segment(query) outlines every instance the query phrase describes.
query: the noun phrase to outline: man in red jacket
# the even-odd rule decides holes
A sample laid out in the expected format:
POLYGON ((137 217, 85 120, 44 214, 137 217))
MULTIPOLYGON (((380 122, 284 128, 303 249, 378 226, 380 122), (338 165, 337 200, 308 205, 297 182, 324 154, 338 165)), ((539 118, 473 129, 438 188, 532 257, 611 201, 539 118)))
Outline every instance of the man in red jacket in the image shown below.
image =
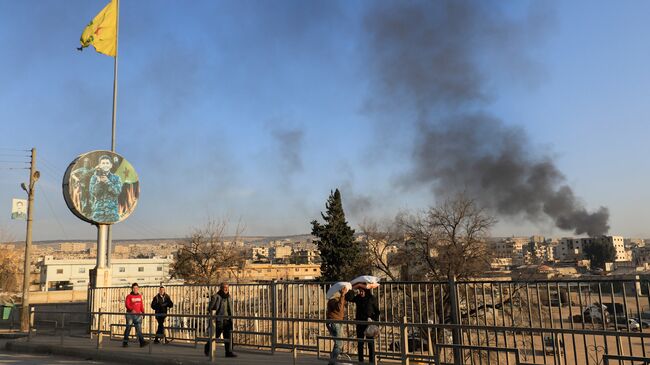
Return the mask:
POLYGON ((139 292, 139 287, 137 283, 132 283, 132 290, 130 294, 126 296, 125 304, 127 312, 126 317, 126 327, 123 340, 123 347, 128 347, 128 341, 132 325, 136 330, 136 334, 141 347, 147 346, 148 342, 144 340, 141 329, 141 325, 144 311, 144 308, 142 296, 139 292))

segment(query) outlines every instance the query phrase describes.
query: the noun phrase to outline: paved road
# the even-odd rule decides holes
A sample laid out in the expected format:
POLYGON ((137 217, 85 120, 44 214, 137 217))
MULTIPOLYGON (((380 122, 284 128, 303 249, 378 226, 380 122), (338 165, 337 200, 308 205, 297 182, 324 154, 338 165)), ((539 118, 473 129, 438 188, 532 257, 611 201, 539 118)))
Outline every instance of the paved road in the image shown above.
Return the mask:
POLYGON ((14 353, 0 352, 0 364, 25 365, 48 364, 113 364, 115 363, 110 363, 94 361, 49 355, 27 354, 14 353))

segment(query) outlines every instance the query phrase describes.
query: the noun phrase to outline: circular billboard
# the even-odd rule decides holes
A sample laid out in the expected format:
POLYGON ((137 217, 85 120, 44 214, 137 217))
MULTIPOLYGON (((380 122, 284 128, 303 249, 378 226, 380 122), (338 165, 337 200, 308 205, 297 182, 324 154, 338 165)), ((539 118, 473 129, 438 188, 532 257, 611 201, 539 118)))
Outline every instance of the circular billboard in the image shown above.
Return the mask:
POLYGON ((68 207, 76 216, 85 221, 96 224, 111 224, 119 222, 127 218, 135 209, 139 196, 139 182, 137 173, 131 164, 121 156, 113 152, 100 150, 84 153, 71 162, 65 173, 63 181, 63 193, 65 201, 68 207))

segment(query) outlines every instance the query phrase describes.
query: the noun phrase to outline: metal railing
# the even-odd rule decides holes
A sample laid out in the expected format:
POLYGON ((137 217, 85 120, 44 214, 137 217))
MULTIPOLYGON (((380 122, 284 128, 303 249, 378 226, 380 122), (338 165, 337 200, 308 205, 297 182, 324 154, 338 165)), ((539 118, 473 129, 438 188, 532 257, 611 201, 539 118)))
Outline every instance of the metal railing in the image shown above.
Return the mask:
MULTIPOLYGON (((627 357, 650 360, 646 357, 630 353, 605 353, 603 344, 619 342, 622 335, 619 331, 595 331, 578 329, 559 329, 551 330, 539 327, 500 327, 477 325, 435 324, 410 323, 404 317, 401 322, 371 322, 393 333, 400 339, 386 346, 386 338, 380 336, 371 342, 375 347, 376 357, 381 360, 397 360, 408 365, 411 360, 438 364, 518 364, 522 363, 549 364, 599 364, 606 359, 623 359, 627 357), (584 353, 571 345, 555 346, 549 350, 543 343, 545 334, 552 334, 553 343, 561 343, 555 339, 574 337, 593 340, 595 345, 586 347, 584 353), (461 343, 453 343, 450 335, 454 330, 460 333, 461 343), (476 334, 491 333, 487 341, 480 342, 476 334), (521 339, 532 339, 531 345, 527 346, 517 340, 517 335, 521 339), (544 349, 542 354, 530 353, 530 349, 536 347, 544 349), (417 330, 427 333, 426 339, 413 335, 417 330), (503 340, 497 341, 502 334, 503 340)), ((251 331, 245 332, 233 331, 233 347, 252 346, 273 352, 277 349, 289 349, 296 358, 300 352, 312 352, 331 351, 331 341, 322 348, 319 340, 329 337, 324 325, 330 320, 294 318, 260 317, 256 319, 287 324, 291 329, 290 338, 285 341, 272 341, 277 334, 251 331), (316 343, 300 343, 298 329, 305 324, 323 329, 315 338, 316 343), (240 342, 241 335, 269 338, 270 346, 240 342)), ((29 339, 37 335, 60 336, 62 346, 66 335, 70 336, 74 328, 71 320, 78 312, 47 311, 37 312, 31 309, 29 339), (57 316, 60 320, 38 320, 38 316, 57 316)), ((123 312, 99 312, 86 313, 91 322, 82 324, 92 324, 90 334, 96 336, 96 347, 101 348, 105 335, 110 339, 122 339, 121 332, 119 338, 113 338, 112 323, 108 320, 117 316, 125 316, 123 312)), ((175 343, 196 346, 200 343, 210 341, 211 345, 210 353, 214 356, 216 340, 209 330, 207 336, 196 336, 190 339, 181 339, 175 343)), ((369 322, 344 320, 335 322, 343 324, 345 338, 350 342, 356 342, 351 327, 358 324, 365 325, 369 322)), ((650 342, 650 332, 634 332, 623 334, 636 344, 650 342)), ((152 339, 155 335, 153 321, 155 314, 147 313, 143 315, 149 326, 143 326, 143 335, 152 339)), ((216 320, 223 317, 213 315, 191 315, 169 314, 170 318, 185 317, 212 321, 214 329, 216 320)), ((253 316, 231 316, 234 322, 254 320, 253 316)), ((355 347, 352 346, 344 351, 350 356, 355 356, 355 347)), ((154 352, 150 341, 149 353, 154 352)))
MULTIPOLYGON (((376 345, 377 355, 387 359, 402 360, 402 344, 410 345, 408 357, 436 363, 436 353, 441 362, 458 361, 462 363, 481 364, 519 362, 509 349, 517 349, 517 355, 523 363, 556 364, 601 364, 604 355, 648 358, 649 343, 647 335, 650 331, 650 281, 635 279, 592 279, 491 281, 487 280, 431 282, 386 282, 373 291, 379 302, 382 324, 376 345), (400 326, 402 322, 407 338, 403 338, 400 326), (499 351, 479 350, 484 347, 499 351)), ((303 282, 274 282, 262 284, 232 284, 229 289, 234 302, 234 330, 236 345, 272 349, 297 347, 306 351, 317 351, 319 337, 329 335, 325 327, 327 283, 303 282)), ((205 313, 210 297, 218 290, 216 286, 167 286, 167 291, 176 305, 169 311, 170 333, 177 339, 205 338, 208 320, 205 313)), ((90 307, 93 312, 104 311, 108 321, 117 324, 124 323, 123 301, 130 288, 96 288, 89 293, 90 307)), ((158 287, 141 287, 143 298, 153 298, 158 287)), ((355 331, 348 323, 343 329, 347 337, 354 337, 355 331)), ((355 313, 351 302, 347 313, 355 313)), ((350 353, 357 354, 353 346, 350 353)), ((142 326, 147 326, 148 316, 142 326)))

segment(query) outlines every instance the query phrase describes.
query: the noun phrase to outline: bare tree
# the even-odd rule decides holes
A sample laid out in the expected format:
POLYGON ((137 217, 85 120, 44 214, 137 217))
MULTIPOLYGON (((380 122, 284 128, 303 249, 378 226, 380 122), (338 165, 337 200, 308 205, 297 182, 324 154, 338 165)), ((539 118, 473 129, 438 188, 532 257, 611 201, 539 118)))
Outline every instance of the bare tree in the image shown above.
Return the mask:
POLYGON ((408 253, 405 247, 405 237, 401 226, 395 220, 381 224, 375 221, 366 219, 360 226, 360 239, 363 244, 365 256, 368 261, 368 265, 374 270, 395 281, 400 280, 400 270, 402 266, 410 261, 408 253))
POLYGON ((488 268, 492 256, 486 244, 489 232, 496 222, 495 218, 478 206, 474 200, 461 194, 446 200, 441 204, 430 208, 425 212, 417 214, 403 214, 397 218, 404 231, 407 245, 418 251, 427 269, 427 276, 432 279, 445 280, 453 277, 459 279, 466 279, 479 275, 488 268))
MULTIPOLYGON (((0 292, 14 292, 18 290, 22 282, 21 277, 23 262, 23 258, 19 250, 6 248, 0 248, 0 292)), ((0 228, 0 244, 8 244, 13 241, 12 237, 4 229, 0 228)))
POLYGON ((186 244, 177 251, 175 261, 172 266, 172 277, 185 279, 188 283, 201 284, 216 284, 222 281, 224 274, 230 273, 230 277, 234 277, 238 280, 245 263, 245 252, 239 244, 243 229, 240 223, 236 228, 234 235, 230 237, 225 237, 228 226, 228 220, 215 221, 211 219, 204 227, 195 229, 187 239, 186 244))

